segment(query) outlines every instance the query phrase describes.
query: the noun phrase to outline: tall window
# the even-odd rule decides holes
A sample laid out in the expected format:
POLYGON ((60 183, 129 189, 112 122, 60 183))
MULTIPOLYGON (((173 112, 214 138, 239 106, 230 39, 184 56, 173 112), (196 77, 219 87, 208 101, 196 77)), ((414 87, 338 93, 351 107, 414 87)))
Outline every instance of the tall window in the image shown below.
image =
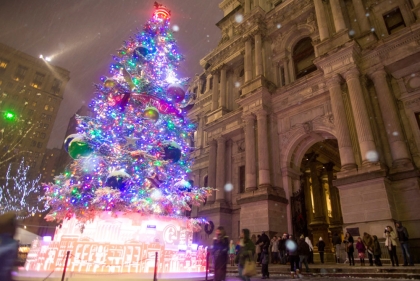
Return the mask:
POLYGON ((245 166, 240 166, 239 169, 239 191, 240 193, 244 193, 245 191, 245 166))
POLYGON ((293 51, 293 57, 294 65, 295 69, 296 79, 298 79, 316 70, 317 69, 313 62, 315 58, 314 48, 313 48, 311 39, 308 37, 299 41, 296 45, 293 51))
POLYGON ((53 83, 52 84, 51 90, 53 93, 54 94, 59 94, 62 82, 62 81, 58 79, 54 79, 53 83))
POLYGON ((392 34, 406 26, 402 15, 399 8, 398 7, 383 16, 388 33, 388 34, 392 34))
POLYGON ((16 71, 14 78, 17 81, 19 81, 24 79, 26 75, 28 68, 25 67, 21 65, 19 65, 16 71))
POLYGON ((36 72, 33 80, 31 84, 32 87, 36 88, 40 88, 44 80, 45 76, 44 74, 37 72, 36 72))
POLYGON ((201 94, 204 94, 206 90, 206 85, 207 79, 202 79, 203 83, 202 81, 201 90, 201 94))

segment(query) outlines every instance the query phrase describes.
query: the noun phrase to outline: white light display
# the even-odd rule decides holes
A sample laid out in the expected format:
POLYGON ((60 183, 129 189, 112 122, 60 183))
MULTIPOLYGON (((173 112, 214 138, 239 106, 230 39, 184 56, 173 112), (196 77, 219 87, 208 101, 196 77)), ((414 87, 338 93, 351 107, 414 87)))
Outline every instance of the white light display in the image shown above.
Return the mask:
POLYGON ((41 192, 42 188, 39 182, 41 177, 39 176, 33 180, 28 179, 29 166, 25 166, 24 159, 23 157, 16 172, 12 176, 12 164, 9 164, 4 185, 1 186, 0 191, 0 214, 8 212, 15 212, 18 219, 23 219, 37 213, 45 211, 47 207, 43 201, 41 192))

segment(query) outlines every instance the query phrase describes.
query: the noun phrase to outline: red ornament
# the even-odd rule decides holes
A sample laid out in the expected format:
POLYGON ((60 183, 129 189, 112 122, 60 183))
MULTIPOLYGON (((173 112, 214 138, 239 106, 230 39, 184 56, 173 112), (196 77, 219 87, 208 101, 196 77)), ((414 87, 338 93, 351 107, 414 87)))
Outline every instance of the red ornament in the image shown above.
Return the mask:
POLYGON ((183 88, 180 85, 176 84, 172 84, 168 86, 167 90, 167 94, 168 98, 169 98, 176 103, 178 103, 182 101, 185 97, 185 92, 183 88))
POLYGON ((149 104, 149 105, 154 107, 162 114, 169 114, 177 116, 182 119, 184 118, 181 114, 181 110, 180 110, 176 108, 171 104, 158 98, 144 93, 140 94, 132 93, 131 98, 140 102, 144 104, 149 104))

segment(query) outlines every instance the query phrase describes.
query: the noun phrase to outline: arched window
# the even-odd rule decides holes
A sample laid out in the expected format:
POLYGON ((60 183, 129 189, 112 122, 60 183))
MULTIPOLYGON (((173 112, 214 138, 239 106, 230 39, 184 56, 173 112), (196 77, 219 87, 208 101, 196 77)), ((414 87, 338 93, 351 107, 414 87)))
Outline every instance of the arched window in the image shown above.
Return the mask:
POLYGON ((293 57, 294 65, 295 69, 296 79, 298 79, 316 70, 317 69, 313 62, 315 58, 314 48, 313 48, 311 39, 308 37, 299 41, 294 48, 293 53, 293 57))

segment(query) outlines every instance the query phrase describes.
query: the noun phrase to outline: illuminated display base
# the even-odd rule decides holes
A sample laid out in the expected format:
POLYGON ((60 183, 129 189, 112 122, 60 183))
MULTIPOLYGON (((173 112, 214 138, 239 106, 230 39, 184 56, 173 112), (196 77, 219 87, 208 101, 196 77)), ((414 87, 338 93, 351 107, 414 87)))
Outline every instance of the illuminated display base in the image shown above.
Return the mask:
POLYGON ((62 223, 61 228, 57 228, 53 242, 34 240, 24 267, 25 271, 20 271, 18 280, 29 280, 28 276, 43 276, 54 271, 53 275, 56 275, 63 270, 67 251, 71 251, 67 268, 67 277, 78 276, 75 280, 100 277, 112 277, 112 279, 125 279, 130 280, 135 277, 139 279, 152 280, 155 264, 155 253, 158 252, 157 272, 160 280, 167 278, 174 280, 202 280, 205 272, 207 248, 192 244, 193 231, 187 220, 171 218, 148 216, 142 216, 136 213, 120 214, 114 217, 105 212, 92 221, 83 225, 73 218, 62 223))

